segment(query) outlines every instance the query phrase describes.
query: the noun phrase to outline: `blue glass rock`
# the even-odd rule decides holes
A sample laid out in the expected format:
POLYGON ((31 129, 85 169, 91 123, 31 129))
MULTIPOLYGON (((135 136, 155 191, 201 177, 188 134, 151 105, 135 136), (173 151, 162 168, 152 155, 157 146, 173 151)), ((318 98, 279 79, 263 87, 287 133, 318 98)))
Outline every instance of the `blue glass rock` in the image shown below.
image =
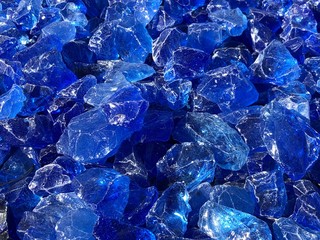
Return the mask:
POLYGON ((75 26, 71 23, 66 21, 63 21, 59 22, 55 22, 50 24, 43 28, 42 28, 41 32, 42 32, 41 36, 44 37, 55 35, 61 41, 62 45, 74 39, 76 35, 76 30, 75 26))
POLYGON ((95 239, 99 240, 103 240, 108 239, 108 240, 129 239, 135 239, 152 240, 156 240, 156 238, 153 233, 148 230, 148 229, 136 227, 136 226, 125 224, 113 219, 104 218, 100 218, 94 229, 94 235, 95 239), (108 231, 105 230, 108 229, 108 231))
POLYGON ((169 14, 175 17, 179 17, 192 10, 194 10, 201 6, 205 5, 205 0, 190 0, 192 1, 186 0, 179 1, 177 0, 165 0, 164 3, 164 9, 168 11, 169 14))
POLYGON ((206 73, 204 77, 201 78, 200 83, 197 88, 197 92, 202 96, 211 101, 217 104, 222 111, 226 111, 235 110, 239 108, 245 107, 250 105, 258 100, 259 95, 256 89, 250 80, 250 73, 244 64, 239 63, 224 67, 215 69, 206 73))
POLYGON ((318 55, 320 54, 320 34, 316 33, 317 34, 312 34, 305 40, 305 44, 306 46, 313 54, 318 55))
POLYGON ((57 143, 58 152, 72 157, 77 161, 87 163, 100 161, 104 159, 105 157, 114 155, 116 151, 124 140, 130 137, 132 133, 141 129, 143 122, 144 115, 148 107, 148 103, 141 97, 139 89, 133 87, 122 89, 114 94, 102 108, 95 108, 77 116, 72 119, 57 143))
POLYGON ((291 81, 298 79, 300 75, 300 69, 297 61, 290 53, 282 43, 274 39, 262 52, 260 52, 254 63, 249 67, 252 69, 254 77, 254 81, 258 83, 270 83, 276 85, 283 85, 291 81))
POLYGON ((62 17, 60 13, 60 9, 56 7, 47 7, 45 8, 41 8, 40 12, 39 21, 38 21, 36 26, 31 29, 30 33, 33 35, 39 35, 41 31, 41 29, 50 24, 56 22, 61 21, 62 17))
POLYGON ((267 224, 263 221, 247 213, 242 212, 216 203, 212 201, 208 201, 200 209, 198 225, 200 229, 210 237, 212 238, 225 239, 235 239, 239 238, 260 239, 271 240, 272 238, 271 233, 267 224))
POLYGON ((251 192, 253 192, 257 202, 259 210, 258 211, 260 216, 274 217, 277 218, 282 216, 284 212, 286 205, 287 201, 287 197, 286 190, 282 174, 282 172, 278 170, 274 171, 257 173, 250 176, 246 179, 245 187, 251 192))
POLYGON ((9 119, 16 117, 16 115, 20 112, 24 105, 24 100, 25 102, 26 98, 21 87, 17 85, 14 84, 10 90, 4 94, 0 96, 0 120, 9 119))
POLYGON ((121 218, 128 201, 129 193, 129 189, 130 179, 126 176, 121 175, 116 171, 112 169, 104 168, 91 168, 76 176, 73 180, 73 185, 78 196, 86 202, 94 207, 99 214, 99 215, 114 219, 121 218))
POLYGON ((79 6, 75 3, 74 2, 71 2, 67 3, 63 9, 62 8, 61 15, 62 15, 64 20, 70 22, 73 26, 80 27, 86 27, 86 26, 88 23, 88 21, 85 14, 84 15, 85 11, 82 11, 81 6, 79 6))
POLYGON ((68 192, 72 190, 71 185, 71 178, 65 170, 64 168, 57 164, 49 164, 42 167, 36 171, 34 176, 32 180, 29 184, 29 189, 37 195, 41 196, 45 196, 56 193, 68 192))
POLYGON ((265 106, 262 110, 262 118, 263 122, 261 130, 262 138, 266 146, 271 157, 273 157, 290 177, 295 180, 301 179, 305 174, 307 169, 317 160, 320 149, 320 136, 309 124, 306 119, 296 112, 285 108, 276 101, 272 101, 271 103, 265 106))
POLYGON ((15 84, 21 84, 25 81, 22 75, 21 64, 17 62, 12 62, 4 60, 0 60, 0 77, 1 75, 0 84, 0 90, 1 94, 2 94, 10 90, 14 83, 15 84))
POLYGON ((244 212, 253 215, 256 207, 256 203, 254 197, 251 192, 250 192, 244 188, 238 187, 239 186, 223 185, 215 185, 210 193, 210 200, 220 205, 223 205, 227 207, 233 208, 242 212, 244 212))
POLYGON ((40 0, 23 0, 19 2, 19 4, 12 17, 13 17, 14 22, 24 30, 29 30, 33 28, 36 24, 39 18, 40 14, 41 5, 42 1, 40 0))
POLYGON ((11 60, 13 56, 19 49, 19 47, 18 42, 16 38, 0 35, 0 44, 1 48, 0 53, 0 57, 5 59, 9 59, 11 60))
POLYGON ((200 77, 204 74, 204 71, 209 59, 209 55, 204 52, 200 50, 189 48, 184 47, 180 47, 174 52, 171 60, 165 65, 164 72, 164 76, 165 80, 169 82, 175 79, 186 79, 191 80, 200 77))
POLYGON ((67 68, 62 59, 61 55, 58 51, 54 50, 32 58, 27 62, 23 69, 24 75, 28 83, 34 84, 38 84, 48 86, 58 90, 60 90, 66 87, 72 83, 76 81, 76 77, 73 72, 72 72, 67 68))
POLYGON ((291 6, 292 2, 293 1, 280 0, 275 2, 271 0, 267 0, 265 1, 261 1, 258 6, 264 10, 268 12, 274 13, 275 14, 279 16, 283 16, 290 6, 291 6))
POLYGON ((187 219, 188 215, 191 210, 189 203, 189 195, 185 188, 184 184, 177 182, 164 191, 162 195, 158 199, 149 212, 146 218, 146 222, 147 228, 151 230, 156 236, 166 235, 174 237, 182 237, 187 229, 187 219))
POLYGON ((252 43, 253 49, 257 52, 259 52, 263 50, 271 41, 273 36, 273 32, 266 26, 258 21, 252 20, 251 19, 249 23, 250 31, 250 35, 252 43))
POLYGON ((187 35, 181 31, 177 28, 168 28, 161 32, 161 33, 158 38, 153 41, 152 52, 152 56, 154 61, 157 66, 164 66, 171 58, 175 50, 176 50, 180 47, 185 45, 186 43, 187 35))
POLYGON ((287 240, 292 239, 311 240, 318 240, 319 238, 319 233, 313 233, 306 230, 301 227, 292 220, 293 219, 287 218, 280 218, 276 220, 275 221, 272 226, 273 228, 273 232, 276 240, 287 240))
POLYGON ((296 201, 293 214, 291 216, 292 219, 301 226, 306 229, 312 231, 320 231, 320 194, 317 192, 312 192, 307 194, 306 194, 299 197, 296 201))
POLYGON ((304 38, 298 37, 294 38, 293 38, 285 42, 284 45, 285 45, 292 55, 292 56, 296 58, 301 65, 304 62, 305 58, 305 54, 307 50, 306 49, 305 45, 306 45, 303 39, 304 38))
POLYGON ((228 37, 224 29, 220 24, 212 22, 208 22, 206 23, 198 23, 190 24, 188 27, 188 39, 187 46, 198 49, 202 50, 207 53, 211 54, 215 47, 219 44, 220 44, 228 37))
POLYGON ((223 9, 214 11, 209 13, 208 15, 212 22, 214 22, 220 25, 226 30, 228 35, 233 36, 240 36, 242 33, 247 27, 247 19, 245 15, 243 14, 239 8, 235 8, 237 9, 223 9))
POLYGON ((320 61, 320 57, 311 57, 306 59, 305 58, 304 64, 305 68, 311 73, 314 79, 317 83, 317 86, 320 80, 320 72, 317 66, 319 66, 318 65, 320 61))
POLYGON ((186 184, 187 189, 191 189, 195 187, 201 183, 205 181, 212 182, 214 178, 215 166, 215 162, 214 155, 206 145, 202 143, 187 143, 177 144, 170 148, 164 157, 157 162, 157 166, 158 174, 162 175, 171 183, 182 181, 186 184))

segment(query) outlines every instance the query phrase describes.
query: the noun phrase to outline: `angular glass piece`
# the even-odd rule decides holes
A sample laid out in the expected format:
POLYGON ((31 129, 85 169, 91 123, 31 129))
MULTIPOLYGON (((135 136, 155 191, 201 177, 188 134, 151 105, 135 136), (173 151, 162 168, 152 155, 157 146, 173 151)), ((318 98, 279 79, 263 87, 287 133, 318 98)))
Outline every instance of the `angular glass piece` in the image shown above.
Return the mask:
POLYGON ((41 5, 42 1, 40 0, 24 0, 20 1, 18 6, 17 9, 16 8, 12 17, 15 23, 20 26, 23 30, 29 30, 31 29, 37 24, 40 14, 41 5))
POLYGON ((13 56, 17 51, 19 48, 18 42, 16 38, 6 36, 2 35, 0 35, 0 57, 2 58, 9 59, 11 60, 13 56))
POLYGON ((63 17, 64 20, 69 22, 73 25, 77 27, 86 27, 86 26, 88 23, 88 21, 85 14, 81 11, 81 7, 76 4, 73 2, 68 2, 62 10, 61 13, 63 17))
POLYGON ((29 189, 36 194, 40 196, 46 196, 52 194, 66 192, 68 192, 72 190, 71 186, 71 182, 72 182, 70 177, 63 167, 57 164, 49 164, 42 167, 36 171, 34 176, 32 180, 29 184, 29 189))
POLYGON ((279 164, 267 153, 266 149, 264 149, 265 151, 260 152, 256 152, 252 153, 248 156, 247 169, 247 170, 250 176, 251 175, 258 173, 258 172, 267 171, 279 170, 279 164))
POLYGON ((293 110, 300 114, 307 119, 309 119, 309 102, 306 98, 298 96, 288 96, 290 97, 282 98, 277 100, 279 104, 280 104, 284 107, 290 110, 293 110))
POLYGON ((104 168, 90 168, 85 171, 77 176, 73 180, 73 186, 75 187, 75 191, 79 197, 89 204, 91 204, 101 216, 112 218, 121 218, 128 201, 129 193, 129 189, 130 179, 126 176, 121 175, 116 171, 112 169, 104 168))
POLYGON ((247 191, 245 188, 237 187, 239 186, 223 185, 215 185, 212 189, 212 190, 210 194, 210 200, 220 205, 223 205, 227 207, 233 208, 242 212, 244 212, 253 215, 255 210, 256 204, 254 197, 251 192, 247 191))
POLYGON ((223 111, 235 110, 239 108, 245 107, 250 105, 258 100, 259 95, 256 89, 250 80, 250 73, 244 64, 239 63, 237 64, 233 64, 226 67, 218 68, 210 71, 205 74, 205 76, 201 78, 200 83, 197 88, 198 94, 213 102, 218 104, 219 108, 223 111))
POLYGON ((303 117, 295 111, 284 108, 281 104, 274 100, 269 104, 262 108, 261 116, 263 121, 261 130, 262 138, 266 146, 271 157, 277 161, 284 170, 293 180, 297 180, 303 177, 310 166, 317 160, 320 149, 320 136, 309 124, 304 117, 303 117))
POLYGON ((295 204, 294 211, 290 218, 291 218, 297 223, 304 228, 308 230, 315 231, 320 231, 320 194, 317 192, 312 192, 307 194, 303 195, 298 198, 297 199, 295 204))
POLYGON ((174 52, 171 60, 165 65, 164 72, 164 79, 169 82, 175 79, 186 79, 191 80, 203 76, 205 68, 208 62, 209 56, 208 54, 200 50, 189 48, 184 47, 180 47, 174 52))
POLYGON ((28 83, 48 86, 58 90, 60 90, 68 86, 72 83, 76 81, 76 77, 73 72, 72 72, 67 68, 62 59, 61 55, 58 51, 54 50, 32 58, 27 62, 23 69, 24 75, 28 83))
POLYGON ((158 199, 149 212, 146 218, 146 225, 152 232, 158 236, 163 235, 178 237, 182 237, 187 229, 187 219, 188 215, 191 210, 189 203, 189 195, 185 188, 184 184, 176 182, 171 186, 164 191, 162 195, 158 199))
POLYGON ((303 63, 305 59, 305 53, 306 51, 304 39, 300 37, 295 37, 285 42, 284 44, 290 52, 292 55, 292 56, 296 58, 300 64, 304 64, 303 63))
POLYGON ((320 34, 318 33, 314 34, 311 34, 305 41, 306 46, 309 50, 316 55, 319 55, 320 53, 320 34))
POLYGON ((94 235, 95 239, 99 240, 103 240, 107 239, 110 240, 127 239, 156 240, 156 238, 153 233, 148 230, 144 228, 140 228, 132 225, 125 224, 113 219, 104 218, 100 218, 94 229, 94 235), (105 230, 108 229, 108 231, 105 230))
POLYGON ((141 129, 145 113, 148 107, 148 102, 141 97, 139 89, 135 87, 131 87, 122 89, 114 94, 102 108, 95 108, 73 118, 71 120, 64 132, 61 136, 57 144, 58 152, 70 156, 76 160, 84 163, 97 162, 105 159, 105 157, 114 155, 116 151, 124 140, 130 137, 132 133, 141 129))
POLYGON ((161 0, 151 0, 141 1, 141 0, 136 2, 134 15, 137 20, 144 25, 147 25, 156 14, 156 13, 160 6, 162 2, 161 0))
POLYGON ((190 143, 186 142, 181 144, 175 144, 173 147, 169 149, 165 156, 157 162, 157 168, 158 174, 162 175, 168 180, 170 184, 176 182, 185 182, 187 189, 191 189, 198 186, 200 183, 205 181, 212 182, 214 178, 215 166, 215 161, 213 153, 209 149, 205 144, 201 143, 190 143))
POLYGON ((207 7, 208 13, 211 13, 218 10, 225 9, 230 9, 230 6, 229 1, 225 0, 212 0, 208 3, 207 7))
POLYGON ((279 16, 283 16, 291 5, 292 3, 292 1, 282 0, 276 1, 270 0, 266 0, 264 1, 260 1, 258 5, 259 8, 261 8, 266 11, 274 14, 279 16))
POLYGON ((16 62, 12 62, 0 59, 0 92, 1 94, 5 93, 10 90, 13 85, 14 84, 21 85, 26 80, 24 80, 22 72, 20 63, 16 62))
POLYGON ((244 142, 238 132, 232 128, 219 117, 217 115, 206 113, 195 112, 193 113, 187 113, 186 117, 178 123, 174 131, 173 136, 178 142, 196 142, 194 141, 202 142, 209 147, 214 154, 217 165, 225 169, 236 171, 241 169, 246 162, 249 151, 248 146, 244 142))
POLYGON ((268 226, 265 222, 251 215, 216 203, 212 201, 208 201, 201 207, 199 215, 199 219, 198 224, 200 229, 210 237, 220 239, 258 239, 271 240, 272 236, 268 226))
POLYGON ((209 13, 208 15, 212 22, 214 22, 220 25, 226 30, 228 35, 233 36, 240 36, 242 33, 247 27, 247 19, 245 15, 243 14, 239 8, 235 8, 237 9, 223 9, 214 11, 209 13))
POLYGON ((85 168, 81 163, 77 162, 73 159, 69 157, 65 156, 59 156, 51 163, 56 164, 57 164, 64 168, 68 175, 72 177, 77 175, 81 173, 85 170, 85 168))
POLYGON ((144 119, 144 123, 142 129, 139 131, 134 133, 131 139, 134 142, 150 142, 157 141, 164 142, 169 140, 171 136, 174 126, 173 117, 173 113, 168 111, 152 110, 149 109, 144 119))
POLYGON ((286 206, 287 200, 286 188, 284 183, 282 171, 277 170, 269 172, 266 171, 254 174, 246 178, 245 186, 249 191, 254 193, 257 202, 259 207, 259 215, 262 216, 273 217, 277 218, 282 216, 284 212, 286 206))
POLYGON ((298 79, 300 75, 300 69, 297 61, 290 53, 282 43, 274 39, 262 52, 260 52, 257 58, 250 68, 251 68, 254 74, 254 80, 258 83, 270 83, 276 85, 283 85, 291 81, 298 79))
POLYGON ((198 9, 197 8, 205 5, 206 1, 204 0, 165 0, 164 3, 164 8, 170 15, 175 17, 177 18, 192 10, 198 9))
POLYGON ((319 233, 313 233, 306 230, 301 227, 297 224, 291 219, 287 218, 280 218, 276 220, 275 221, 272 226, 275 239, 278 240, 288 240, 292 239, 309 240, 318 240, 319 238, 319 233))
POLYGON ((61 43, 64 44, 74 39, 76 35, 76 30, 75 26, 71 23, 66 21, 63 21, 59 22, 55 22, 50 24, 43 28, 42 27, 41 33, 42 31, 41 37, 45 37, 55 35, 59 40, 60 38, 61 43))
POLYGON ((36 26, 31 29, 30 33, 33 35, 40 35, 41 31, 41 29, 54 22, 56 22, 61 21, 62 15, 61 17, 60 10, 60 9, 56 7, 45 7, 47 8, 42 8, 40 11, 39 21, 37 22, 36 26))
POLYGON ((320 61, 320 57, 309 57, 311 58, 307 58, 304 62, 304 65, 307 70, 311 73, 314 79, 317 83, 317 85, 319 84, 320 80, 320 71, 318 67, 317 66, 319 65, 320 61))
MULTIPOLYGON (((281 25, 281 18, 277 17, 279 16, 273 12, 266 10, 255 8, 250 8, 251 12, 254 19, 255 20, 261 23, 270 29, 274 33, 275 33, 280 29, 281 25)), ((270 0, 269 2, 271 2, 270 0)))
POLYGON ((309 8, 308 4, 293 4, 288 10, 284 16, 284 17, 282 25, 283 32, 279 35, 285 40, 289 40, 296 37, 301 37, 305 39, 309 37, 312 33, 317 33, 317 22, 314 16, 313 11, 309 8))
POLYGON ((200 184, 189 192, 190 198, 189 203, 192 209, 188 216, 188 227, 189 229, 191 225, 192 226, 196 227, 198 222, 199 216, 199 211, 203 204, 209 200, 210 200, 210 194, 212 190, 212 186, 207 182, 205 182, 200 184))
POLYGON ((263 24, 259 22, 254 20, 250 20, 249 25, 250 29, 250 33, 252 44, 253 49, 257 52, 260 52, 267 47, 267 45, 271 42, 273 35, 272 31, 266 26, 263 24))
POLYGON ((227 37, 227 35, 223 27, 217 23, 212 22, 208 22, 206 23, 195 23, 188 26, 188 39, 187 46, 193 48, 199 49, 209 54, 211 54, 215 47, 219 44, 223 42, 227 37))
POLYGON ((67 213, 67 215, 62 218, 57 222, 56 226, 57 238, 63 240, 61 239, 68 240, 94 240, 93 233, 94 227, 99 217, 91 210, 83 208, 79 208, 81 209, 72 210, 67 213))
POLYGON ((16 116, 21 110, 23 108, 24 102, 26 98, 21 87, 17 85, 14 84, 10 90, 4 94, 3 93, 0 97, 0 120, 9 119, 15 118, 16 116))
POLYGON ((175 50, 182 46, 186 45, 187 36, 186 34, 182 32, 177 28, 168 28, 161 32, 161 33, 158 38, 157 38, 153 41, 152 48, 152 56, 154 61, 156 65, 160 67, 165 65, 171 58, 175 50))

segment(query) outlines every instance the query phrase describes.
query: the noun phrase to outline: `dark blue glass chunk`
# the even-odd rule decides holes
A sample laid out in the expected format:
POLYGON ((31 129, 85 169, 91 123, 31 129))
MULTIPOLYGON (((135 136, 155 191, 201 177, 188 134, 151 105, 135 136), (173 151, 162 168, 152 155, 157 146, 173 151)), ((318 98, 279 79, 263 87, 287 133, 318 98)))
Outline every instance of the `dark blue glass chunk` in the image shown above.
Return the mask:
POLYGON ((16 8, 12 17, 15 23, 19 26, 24 30, 29 30, 31 29, 37 24, 40 14, 41 5, 42 1, 40 0, 24 0, 20 1, 18 6, 17 9, 16 8))
POLYGON ((254 239, 258 239, 271 240, 272 238, 271 233, 267 224, 263 221, 247 213, 242 212, 235 209, 220 205, 212 201, 209 201, 204 204, 200 210, 198 224, 201 230, 205 233, 211 238, 226 239, 239 239, 243 238, 254 239))
POLYGON ((91 204, 101 216, 115 219, 119 219, 122 217, 123 213, 128 201, 129 195, 129 189, 130 179, 126 176, 121 175, 116 171, 112 169, 102 168, 91 168, 76 176, 73 180, 73 186, 75 187, 75 191, 79 197, 89 204, 91 204))
POLYGON ((9 59, 11 60, 13 56, 19 49, 19 47, 17 39, 12 37, 1 35, 0 36, 0 45, 1 49, 0 50, 0 57, 5 59, 9 59))
POLYGON ((189 203, 189 195, 185 188, 184 184, 177 182, 163 192, 162 196, 158 198, 158 199, 149 212, 146 218, 146 222, 147 228, 151 230, 156 236, 166 235, 174 237, 182 237, 187 229, 187 219, 188 215, 191 210, 189 203))
POLYGON ((303 117, 295 111, 286 109, 286 108, 276 101, 273 101, 262 109, 262 118, 263 122, 261 130, 262 138, 266 146, 271 157, 273 157, 290 177, 295 180, 300 179, 304 176, 308 168, 317 160, 320 149, 320 136, 309 124, 304 117, 303 117))
POLYGON ((181 144, 177 144, 170 148, 164 157, 157 162, 157 166, 158 174, 162 175, 171 183, 182 181, 186 184, 187 189, 191 189, 195 187, 201 183, 205 181, 212 182, 214 178, 215 166, 214 154, 210 150, 205 144, 201 143, 190 143, 186 142, 181 144))
POLYGON ((215 69, 206 73, 204 77, 201 78, 200 83, 197 88, 197 91, 200 95, 217 104, 222 111, 226 111, 235 110, 239 108, 245 107, 250 105, 258 100, 259 94, 250 80, 250 73, 244 64, 239 63, 224 67, 215 69))
POLYGON ((282 43, 274 39, 262 52, 260 52, 257 58, 250 68, 252 69, 254 76, 254 80, 258 83, 270 83, 276 85, 283 85, 291 81, 298 79, 300 75, 300 69, 297 61, 290 53, 282 43))
POLYGON ((235 171, 241 169, 246 162, 249 151, 248 146, 244 142, 239 134, 219 117, 217 115, 206 113, 195 112, 193 113, 187 113, 186 117, 178 123, 173 134, 174 138, 180 142, 203 142, 214 154, 217 165, 223 168, 235 171))
POLYGON ((250 176, 246 179, 245 187, 251 192, 253 192, 255 197, 258 204, 258 208, 259 208, 258 212, 260 216, 275 217, 275 218, 280 217, 283 215, 286 205, 287 201, 287 197, 286 190, 282 174, 282 172, 278 170, 274 171, 257 173, 250 176))
POLYGON ((21 64, 18 62, 13 62, 4 60, 0 60, 0 93, 2 94, 10 90, 13 85, 14 84, 18 84, 16 85, 23 84, 25 81, 22 73, 21 64))
POLYGON ((164 8, 171 16, 178 17, 183 15, 188 12, 204 5, 206 1, 204 0, 165 0, 164 3, 164 8))

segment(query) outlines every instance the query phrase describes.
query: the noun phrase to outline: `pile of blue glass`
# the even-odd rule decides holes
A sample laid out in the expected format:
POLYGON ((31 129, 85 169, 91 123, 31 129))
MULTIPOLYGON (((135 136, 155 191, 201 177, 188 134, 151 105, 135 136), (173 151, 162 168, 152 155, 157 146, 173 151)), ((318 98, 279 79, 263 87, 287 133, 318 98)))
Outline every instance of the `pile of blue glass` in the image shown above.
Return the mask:
POLYGON ((119 240, 247 239, 258 240, 281 239, 320 240, 320 230, 320 80, 320 0, 73 0, 1 0, 0 8, 0 239, 119 240))

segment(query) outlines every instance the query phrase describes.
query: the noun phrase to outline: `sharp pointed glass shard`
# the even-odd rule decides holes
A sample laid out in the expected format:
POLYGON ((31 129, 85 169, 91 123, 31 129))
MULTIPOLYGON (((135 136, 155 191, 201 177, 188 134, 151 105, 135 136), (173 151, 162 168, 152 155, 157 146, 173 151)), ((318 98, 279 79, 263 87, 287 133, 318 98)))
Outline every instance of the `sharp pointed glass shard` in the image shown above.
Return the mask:
POLYGON ((213 102, 217 104, 222 111, 226 111, 235 110, 240 108, 245 107, 250 105, 258 100, 259 95, 255 87, 250 80, 250 73, 244 64, 240 63, 224 67, 215 69, 206 73, 201 79, 197 89, 198 94, 213 102))
POLYGON ((249 151, 248 146, 244 142, 239 134, 219 117, 217 115, 206 113, 195 112, 193 113, 187 113, 186 117, 179 122, 174 131, 173 137, 180 142, 196 142, 194 141, 203 142, 214 154, 217 165, 225 169, 234 170, 232 171, 240 170, 246 162, 249 151))
POLYGON ((260 52, 256 60, 250 67, 253 72, 254 77, 254 81, 258 83, 270 83, 276 85, 283 85, 291 81, 298 79, 300 75, 300 68, 296 59, 292 57, 290 53, 282 43, 274 39, 262 52, 260 52))
POLYGON ((181 144, 177 144, 170 148, 164 157, 157 162, 157 169, 159 174, 163 175, 171 183, 182 181, 186 184, 187 189, 191 189, 198 186, 200 183, 205 181, 212 182, 214 178, 215 166, 214 154, 210 150, 205 144, 191 143, 183 143, 181 144))
POLYGON ((187 229, 187 219, 188 215, 191 210, 189 203, 189 195, 185 188, 184 184, 176 182, 170 187, 164 191, 162 195, 158 199, 149 212, 146 218, 146 224, 148 229, 158 236, 162 235, 166 235, 176 237, 182 237, 187 229))
POLYGON ((15 118, 18 113, 20 112, 24 105, 24 100, 25 102, 26 98, 21 87, 17 85, 14 84, 11 89, 7 92, 0 96, 0 120, 9 119, 15 118))
POLYGON ((295 180, 301 179, 305 174, 308 168, 317 160, 320 149, 320 136, 309 124, 304 117, 292 110, 288 110, 276 101, 273 101, 262 108, 262 114, 261 116, 263 121, 261 130, 262 138, 266 146, 271 157, 276 160, 279 164, 290 177, 295 180))
POLYGON ((200 210, 199 217, 198 225, 202 231, 206 233, 209 237, 213 238, 230 240, 233 239, 260 239, 271 240, 272 236, 268 226, 265 222, 257 218, 252 215, 218 204, 212 201, 209 201, 204 204, 200 210))
POLYGON ((165 66, 165 65, 171 58, 175 50, 182 46, 186 44, 187 35, 183 32, 181 31, 177 28, 168 28, 161 32, 160 36, 153 41, 152 51, 152 55, 153 59, 157 66, 165 66))
POLYGON ((233 208, 242 212, 248 213, 253 215, 256 207, 256 203, 254 197, 251 192, 250 192, 244 188, 238 187, 239 186, 223 185, 217 185, 212 188, 212 190, 210 193, 210 200, 220 205, 223 205, 227 207, 233 208))
POLYGON ((259 210, 259 216, 273 217, 277 218, 282 216, 284 212, 286 205, 287 201, 287 197, 286 190, 282 174, 282 172, 278 170, 275 171, 267 172, 266 171, 254 174, 250 176, 246 179, 245 187, 251 192, 253 192, 257 202, 259 210))
POLYGON ((233 36, 240 36, 242 33, 247 27, 247 19, 245 15, 243 14, 239 8, 235 8, 237 9, 223 9, 215 11, 209 13, 209 18, 214 22, 220 25, 225 29, 226 29, 228 35, 233 36))
POLYGON ((100 215, 106 217, 116 219, 121 218, 128 201, 129 193, 129 189, 130 179, 126 176, 121 175, 116 171, 112 169, 102 168, 91 168, 76 176, 73 180, 73 185, 75 189, 76 194, 87 203, 92 205, 100 215))
POLYGON ((309 240, 318 240, 319 238, 319 233, 313 233, 308 231, 301 227, 291 219, 289 218, 280 218, 276 220, 275 221, 272 226, 273 228, 274 235, 276 240, 288 240, 292 239, 309 240))

